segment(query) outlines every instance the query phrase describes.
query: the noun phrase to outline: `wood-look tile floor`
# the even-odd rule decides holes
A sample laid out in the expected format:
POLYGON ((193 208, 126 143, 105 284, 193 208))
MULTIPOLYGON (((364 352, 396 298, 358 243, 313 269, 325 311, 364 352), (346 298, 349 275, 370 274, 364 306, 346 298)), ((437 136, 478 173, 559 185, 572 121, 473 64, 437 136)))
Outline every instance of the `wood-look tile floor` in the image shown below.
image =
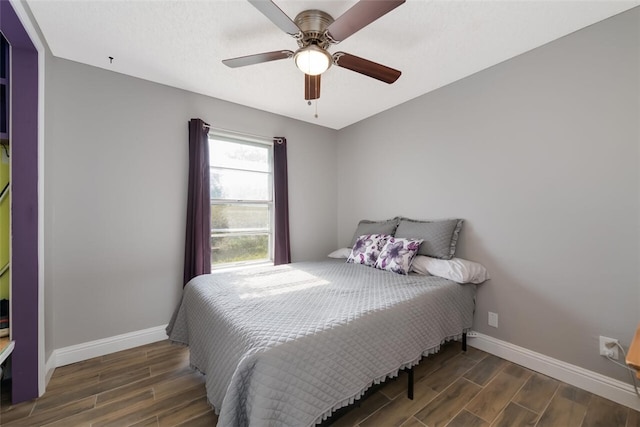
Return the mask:
MULTIPOLYGON (((465 353, 461 352, 459 343, 449 343, 437 354, 423 360, 415 370, 415 400, 406 399, 406 373, 384 384, 329 424, 334 426, 473 427, 491 426, 624 427, 640 427, 640 413, 579 389, 472 348, 465 353)), ((189 369, 188 349, 164 341, 57 368, 43 397, 12 406, 5 386, 0 403, 0 426, 65 426, 137 426, 214 426, 218 420, 206 401, 203 376, 189 369)))

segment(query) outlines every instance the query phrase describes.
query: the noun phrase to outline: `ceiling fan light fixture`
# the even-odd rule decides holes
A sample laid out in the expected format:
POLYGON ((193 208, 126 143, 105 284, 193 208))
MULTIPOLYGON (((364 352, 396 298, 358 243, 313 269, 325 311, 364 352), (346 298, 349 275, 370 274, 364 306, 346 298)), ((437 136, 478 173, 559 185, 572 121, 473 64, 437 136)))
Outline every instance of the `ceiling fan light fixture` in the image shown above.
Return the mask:
POLYGON ((298 50, 294 55, 294 59, 297 67, 305 74, 314 76, 322 74, 331 66, 332 58, 330 54, 325 50, 316 45, 312 44, 298 50))

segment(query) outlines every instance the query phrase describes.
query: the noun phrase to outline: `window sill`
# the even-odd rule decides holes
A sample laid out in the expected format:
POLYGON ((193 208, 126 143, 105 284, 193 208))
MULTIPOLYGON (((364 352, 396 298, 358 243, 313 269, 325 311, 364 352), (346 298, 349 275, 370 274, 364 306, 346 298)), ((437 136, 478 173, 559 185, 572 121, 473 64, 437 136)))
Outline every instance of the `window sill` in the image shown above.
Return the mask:
POLYGON ((211 274, 224 273, 229 272, 246 270, 254 268, 270 266, 274 265, 272 261, 262 261, 264 262, 246 263, 248 264, 226 266, 226 267, 212 267, 211 274))

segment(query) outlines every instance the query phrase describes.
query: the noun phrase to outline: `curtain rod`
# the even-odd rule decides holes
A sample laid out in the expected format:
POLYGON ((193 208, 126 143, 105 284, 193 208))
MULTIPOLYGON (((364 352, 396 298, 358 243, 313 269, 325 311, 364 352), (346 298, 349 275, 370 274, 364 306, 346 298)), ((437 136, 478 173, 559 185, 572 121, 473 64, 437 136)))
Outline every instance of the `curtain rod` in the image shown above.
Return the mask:
POLYGON ((214 127, 210 125, 204 124, 203 127, 207 128, 211 131, 218 131, 222 133, 228 133, 234 135, 242 136, 247 137, 261 139, 269 141, 274 141, 280 144, 283 142, 283 138, 279 137, 272 137, 248 133, 232 130, 222 128, 214 127))

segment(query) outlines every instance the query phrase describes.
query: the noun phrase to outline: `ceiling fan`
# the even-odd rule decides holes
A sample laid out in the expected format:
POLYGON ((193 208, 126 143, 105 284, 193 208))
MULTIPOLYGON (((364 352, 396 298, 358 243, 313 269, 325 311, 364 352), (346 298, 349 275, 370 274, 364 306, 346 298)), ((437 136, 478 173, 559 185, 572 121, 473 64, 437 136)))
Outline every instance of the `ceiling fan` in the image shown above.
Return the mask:
POLYGON ((288 50, 280 50, 222 60, 225 65, 234 68, 277 60, 293 58, 298 68, 305 73, 305 100, 311 100, 320 98, 320 76, 333 64, 362 74, 390 84, 396 81, 401 75, 401 71, 343 52, 337 52, 332 55, 327 50, 331 45, 339 43, 405 2, 405 0, 361 0, 335 20, 329 14, 319 10, 306 10, 298 14, 293 21, 271 0, 247 0, 255 7, 281 29, 297 41, 299 48, 296 52, 288 50))

